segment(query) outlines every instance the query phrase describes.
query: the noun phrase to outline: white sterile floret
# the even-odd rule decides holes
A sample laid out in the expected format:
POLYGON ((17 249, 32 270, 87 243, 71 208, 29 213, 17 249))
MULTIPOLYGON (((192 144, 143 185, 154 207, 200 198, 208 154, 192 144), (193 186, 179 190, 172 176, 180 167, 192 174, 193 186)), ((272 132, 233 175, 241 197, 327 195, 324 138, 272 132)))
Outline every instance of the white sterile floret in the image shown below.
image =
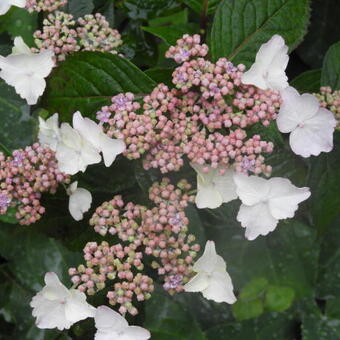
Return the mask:
POLYGON ((82 117, 81 112, 76 112, 73 116, 73 127, 85 138, 100 152, 102 152, 105 166, 109 167, 114 161, 117 155, 121 153, 125 150, 125 143, 121 140, 111 138, 104 133, 102 127, 98 124, 91 120, 87 118, 82 117))
POLYGON ((3 15, 7 13, 11 6, 15 6, 17 7, 24 8, 26 4, 26 0, 1 0, 0 3, 0 15, 3 15))
POLYGON ((46 120, 46 121, 40 117, 39 118, 39 129, 38 138, 41 145, 49 147, 51 150, 56 151, 58 143, 59 143, 61 139, 59 125, 58 113, 55 113, 55 114, 46 120))
POLYGON ((33 105, 37 103, 38 99, 44 92, 46 85, 45 79, 50 73, 54 65, 53 56, 55 55, 49 50, 45 50, 39 53, 31 53, 28 46, 24 42, 21 37, 17 37, 14 41, 13 53, 6 57, 0 56, 0 69, 1 67, 0 77, 5 80, 6 83, 14 87, 16 91, 21 97, 26 100, 29 105, 33 105))
POLYGON ((336 121, 333 113, 326 109, 321 107, 317 98, 310 94, 304 94, 300 95, 293 87, 289 87, 280 93, 283 101, 277 119, 277 125, 279 130, 284 133, 290 133, 289 139, 291 148, 293 152, 304 157, 316 156, 323 152, 330 152, 333 148, 333 135, 336 125, 336 121))
POLYGON ((69 201, 69 210, 72 217, 77 221, 82 220, 83 218, 83 214, 89 210, 91 206, 92 202, 92 197, 91 193, 87 190, 83 188, 78 188, 78 181, 74 182, 69 186, 67 190, 67 194, 70 196, 69 201))
POLYGON ((205 298, 217 302, 225 302, 231 304, 237 301, 233 291, 233 285, 230 277, 226 270, 226 264, 223 258, 216 253, 214 241, 207 241, 203 255, 194 263, 193 270, 198 273, 183 287, 186 292, 201 292, 205 298))
POLYGON ((95 340, 148 340, 151 336, 149 331, 141 327, 137 326, 130 326, 124 317, 110 308, 106 306, 101 306, 97 308, 95 315, 95 324, 97 331, 95 334, 95 340))
POLYGON ((62 123, 60 130, 61 138, 61 142, 57 144, 56 157, 58 161, 58 166, 61 171, 67 174, 74 175, 80 171, 85 172, 88 165, 99 163, 101 161, 101 157, 97 149, 86 139, 76 130, 71 127, 68 123, 62 123))
POLYGON ((235 172, 233 169, 226 169, 223 175, 220 174, 220 168, 214 169, 210 168, 208 172, 203 171, 203 169, 208 167, 192 163, 191 165, 197 173, 197 193, 195 202, 198 208, 206 208, 215 209, 221 205, 237 198, 236 189, 235 184, 233 180, 233 176, 235 172))
POLYGON ((275 177, 268 180, 255 176, 248 176, 241 174, 236 174, 234 178, 236 185, 236 190, 242 204, 238 213, 237 219, 246 230, 245 237, 250 240, 253 240, 260 235, 265 235, 274 230, 281 219, 292 218, 298 208, 298 204, 307 199, 310 195, 310 191, 308 187, 299 188, 293 185, 288 179, 275 177))
POLYGON ((45 274, 45 285, 42 290, 35 295, 32 299, 30 305, 33 309, 32 313, 36 320, 36 327, 43 329, 47 329, 58 328, 59 330, 68 329, 75 323, 89 317, 94 317, 95 312, 95 308, 86 302, 86 295, 78 290, 74 289, 67 289, 60 281, 57 275, 51 271, 45 274))
POLYGON ((288 79, 285 72, 289 59, 288 52, 288 47, 285 43, 284 39, 279 35, 274 35, 269 41, 261 46, 256 56, 255 62, 248 71, 244 73, 241 80, 243 84, 254 85, 261 89, 266 90, 266 89, 281 90, 288 86, 288 79))

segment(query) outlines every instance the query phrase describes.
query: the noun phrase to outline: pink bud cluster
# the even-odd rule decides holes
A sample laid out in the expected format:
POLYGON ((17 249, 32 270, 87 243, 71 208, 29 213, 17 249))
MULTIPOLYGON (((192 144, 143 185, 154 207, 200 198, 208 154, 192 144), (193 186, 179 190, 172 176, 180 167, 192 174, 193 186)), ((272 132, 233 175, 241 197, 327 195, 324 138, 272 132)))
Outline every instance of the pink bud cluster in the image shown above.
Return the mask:
POLYGON ((319 100, 322 107, 326 108, 332 112, 333 112, 337 121, 337 129, 340 130, 340 90, 333 91, 330 87, 321 87, 320 89, 320 93, 316 93, 314 94, 319 100))
POLYGON ((181 63, 186 61, 194 57, 204 57, 208 54, 209 50, 208 46, 205 44, 200 44, 200 36, 196 34, 192 36, 185 34, 181 39, 177 40, 177 46, 171 46, 164 56, 174 59, 177 63, 181 63))
POLYGON ((77 39, 77 33, 75 29, 75 21, 72 15, 59 11, 55 11, 57 12, 49 14, 47 18, 43 22, 43 31, 38 30, 34 33, 35 43, 38 48, 32 48, 33 52, 40 52, 38 51, 49 49, 53 51, 58 61, 64 60, 67 55, 76 52, 80 50, 77 39))
POLYGON ((133 303, 133 298, 142 301, 149 298, 153 288, 152 280, 147 276, 140 273, 144 268, 143 259, 146 255, 153 257, 152 268, 156 269, 159 276, 163 277, 165 290, 172 294, 183 291, 183 285, 193 276, 192 265, 200 248, 198 244, 194 244, 195 236, 187 233, 189 221, 186 215, 185 210, 189 202, 194 202, 194 197, 188 193, 192 186, 182 179, 176 186, 171 184, 169 179, 163 178, 161 182, 154 183, 149 191, 149 199, 156 205, 152 208, 131 203, 125 204, 120 196, 115 196, 110 202, 105 202, 97 209, 90 221, 90 225, 94 227, 95 231, 103 235, 109 234, 116 235, 126 246, 119 243, 110 247, 105 241, 99 246, 95 243, 89 243, 84 249, 86 267, 70 268, 73 283, 82 291, 93 294, 98 290, 105 288, 107 280, 115 280, 114 290, 108 292, 107 297, 112 305, 120 304, 119 312, 123 313, 128 312, 136 315, 137 310, 133 303))
POLYGON ((48 18, 43 21, 43 27, 42 31, 39 30, 34 33, 35 43, 37 47, 32 49, 34 52, 49 49, 53 51, 58 61, 63 61, 67 55, 71 54, 78 51, 92 51, 109 52, 117 55, 117 49, 122 43, 121 37, 118 31, 109 27, 109 24, 103 15, 98 13, 94 15, 87 15, 83 18, 79 18, 77 22, 75 21, 73 15, 57 11, 54 13, 49 14, 48 18))
POLYGON ((235 66, 225 58, 219 59, 215 64, 205 59, 208 49, 206 45, 201 45, 199 35, 191 37, 186 35, 168 50, 167 55, 182 64, 175 69, 172 82, 175 88, 171 89, 163 84, 157 85, 152 92, 144 96, 142 106, 131 93, 120 94, 112 98, 112 105, 103 107, 96 115, 109 136, 124 139, 127 147, 124 155, 130 159, 137 159, 144 155, 143 164, 145 169, 159 168, 162 173, 179 170, 183 165, 186 156, 191 162, 214 168, 221 167, 225 168, 232 167, 241 172, 270 174, 271 168, 265 164, 264 153, 272 152, 274 144, 261 140, 260 135, 248 136, 247 128, 251 125, 260 123, 266 127, 275 119, 281 103, 279 92, 271 90, 264 91, 256 87, 242 84, 241 79, 244 69, 244 65, 235 66))
POLYGON ((52 12, 61 7, 66 5, 68 1, 66 0, 26 0, 26 7, 30 13, 35 11, 38 12, 43 11, 52 12))
POLYGON ((134 316, 139 312, 133 304, 133 297, 139 301, 143 301, 149 299, 154 289, 153 280, 148 276, 140 273, 144 268, 142 261, 143 253, 136 250, 137 246, 131 242, 127 247, 119 243, 110 247, 108 243, 103 241, 99 246, 96 242, 89 242, 84 249, 84 258, 87 266, 81 265, 76 268, 70 268, 68 273, 72 276, 71 281, 77 286, 80 291, 85 292, 89 295, 92 295, 106 287, 106 281, 119 280, 113 284, 113 290, 108 291, 107 296, 111 305, 120 305, 119 311, 124 315, 127 311, 134 316))
POLYGON ((6 214, 8 208, 12 207, 16 209, 16 217, 21 225, 28 225, 34 223, 40 219, 45 210, 40 201, 42 193, 47 192, 54 194, 60 183, 70 183, 70 177, 62 173, 58 170, 57 161, 55 157, 55 153, 50 149, 42 147, 37 143, 23 149, 15 150, 10 157, 6 157, 0 152, 0 214, 6 214))
POLYGON ((117 49, 122 43, 121 37, 118 31, 114 29, 110 28, 109 24, 105 17, 99 13, 97 13, 94 15, 90 14, 78 19, 79 28, 77 26, 77 31, 79 39, 79 44, 82 50, 89 51, 93 51, 110 52, 114 54, 118 54, 117 49))

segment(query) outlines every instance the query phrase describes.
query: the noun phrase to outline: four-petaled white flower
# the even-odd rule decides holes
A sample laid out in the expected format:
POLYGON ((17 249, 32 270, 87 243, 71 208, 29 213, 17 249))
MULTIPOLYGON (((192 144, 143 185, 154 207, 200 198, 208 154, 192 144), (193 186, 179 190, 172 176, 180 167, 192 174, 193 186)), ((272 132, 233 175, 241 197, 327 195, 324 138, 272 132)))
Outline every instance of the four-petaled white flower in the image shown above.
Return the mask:
POLYGON ((137 326, 130 326, 124 317, 110 308, 106 306, 101 306, 97 308, 95 315, 95 325, 97 329, 94 340, 148 340, 151 336, 149 331, 141 327, 137 326))
POLYGON ((60 281, 57 275, 52 272, 45 273, 45 282, 46 284, 41 291, 36 294, 32 299, 30 305, 33 309, 32 315, 36 318, 36 327, 43 329, 47 329, 58 328, 59 330, 68 329, 75 323, 89 317, 94 317, 95 312, 95 308, 90 305, 86 302, 86 295, 78 290, 74 289, 67 289, 60 281))
POLYGON ((77 221, 79 221, 83 219, 83 214, 89 210, 91 206, 92 202, 92 197, 91 193, 87 190, 83 188, 78 188, 78 181, 74 182, 69 186, 67 190, 67 194, 70 196, 69 201, 69 210, 72 217, 77 221))
POLYGON ((235 171, 231 169, 226 169, 223 175, 220 174, 220 168, 214 169, 210 168, 208 172, 203 171, 203 169, 208 167, 192 163, 191 165, 197 173, 197 193, 195 202, 198 208, 206 208, 215 209, 221 205, 237 198, 236 189, 235 184, 233 180, 233 176, 235 171))
POLYGON ((308 187, 299 188, 293 185, 289 180, 284 178, 274 177, 268 180, 255 176, 248 176, 241 174, 236 174, 234 178, 236 185, 236 190, 242 204, 238 213, 237 219, 246 230, 245 237, 250 240, 254 240, 258 235, 266 235, 275 229, 279 220, 293 217, 298 208, 298 204, 307 199, 311 195, 308 187))
POLYGON ((91 120, 87 118, 83 118, 80 112, 75 112, 73 116, 73 127, 81 134, 83 138, 87 139, 99 152, 102 152, 105 166, 108 167, 113 163, 117 155, 121 153, 125 150, 125 143, 121 140, 111 138, 104 133, 102 127, 98 124, 91 120))
POLYGON ((280 93, 283 101, 277 119, 278 129, 284 133, 290 133, 289 139, 291 148, 293 152, 304 157, 308 157, 312 155, 316 156, 323 152, 328 152, 332 150, 333 146, 333 135, 336 123, 333 113, 326 109, 321 107, 317 98, 310 94, 304 94, 300 95, 293 87, 289 87, 280 93))
POLYGON ((6 83, 14 87, 16 91, 21 97, 26 100, 29 105, 33 105, 37 103, 38 99, 44 92, 46 85, 45 79, 50 73, 54 65, 53 57, 54 55, 52 51, 46 50, 36 54, 30 52, 29 47, 24 42, 21 37, 17 37, 14 41, 13 53, 6 57, 0 56, 0 69, 1 67, 0 77, 5 80, 6 83))
POLYGON ((7 13, 11 6, 15 6, 17 7, 24 8, 26 4, 26 0, 1 0, 0 3, 0 15, 5 15, 3 14, 7 13))
POLYGON ((67 123, 62 123, 60 130, 61 141, 57 146, 56 153, 56 157, 58 161, 58 166, 61 171, 67 174, 74 175, 80 171, 84 172, 88 165, 99 163, 101 161, 101 157, 97 149, 86 139, 76 130, 67 123))
POLYGON ((40 117, 39 118, 39 129, 38 138, 41 145, 44 145, 50 148, 51 150, 56 151, 58 143, 60 142, 61 138, 60 134, 59 125, 58 113, 55 113, 55 114, 46 120, 46 121, 40 117))
POLYGON ((225 302, 231 304, 237 301, 233 291, 233 285, 230 277, 226 270, 226 264, 223 258, 216 253, 214 241, 207 241, 203 255, 194 263, 193 270, 198 273, 183 287, 186 292, 201 292, 206 299, 213 300, 216 302, 225 302))
POLYGON ((241 80, 243 84, 255 85, 259 88, 264 90, 268 89, 281 90, 288 86, 288 79, 285 72, 289 59, 287 52, 288 52, 288 48, 283 38, 279 35, 274 35, 269 41, 261 46, 256 56, 255 62, 248 71, 244 73, 241 80))

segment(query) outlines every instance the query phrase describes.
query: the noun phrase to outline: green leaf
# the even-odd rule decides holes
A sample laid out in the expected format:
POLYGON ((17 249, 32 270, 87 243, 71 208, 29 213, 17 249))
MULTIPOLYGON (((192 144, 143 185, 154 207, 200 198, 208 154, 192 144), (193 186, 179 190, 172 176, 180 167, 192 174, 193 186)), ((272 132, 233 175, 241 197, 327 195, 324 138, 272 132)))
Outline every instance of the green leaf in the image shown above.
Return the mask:
POLYGON ((308 202, 310 205, 314 224, 318 229, 320 233, 324 232, 330 225, 340 212, 340 195, 338 194, 340 191, 340 179, 339 175, 340 169, 340 132, 336 131, 334 134, 334 147, 332 151, 328 153, 323 153, 316 157, 312 157, 310 160, 310 166, 308 176, 308 182, 307 184, 311 189, 312 196, 308 202))
POLYGON ((215 14, 211 35, 211 53, 214 61, 221 57, 226 57, 236 64, 242 63, 249 67, 254 60, 260 45, 268 41, 274 34, 281 34, 292 51, 302 39, 305 33, 309 18, 309 1, 307 0, 242 0, 223 0, 218 7, 215 14))
POLYGON ((261 296, 264 292, 266 289, 268 285, 268 280, 265 278, 256 278, 252 280, 251 280, 242 290, 240 294, 239 299, 243 300, 247 300, 254 299, 261 296))
POLYGON ((308 301, 304 303, 302 312, 302 323, 301 327, 303 340, 340 340, 340 320, 336 320, 329 318, 321 313, 314 301, 308 301))
POLYGON ((204 340, 205 336, 197 323, 192 317, 190 312, 186 310, 178 303, 174 302, 170 296, 161 295, 157 293, 153 293, 152 298, 145 303, 145 320, 144 327, 148 329, 152 334, 152 339, 159 340, 171 339, 186 340, 204 340))
POLYGON ((0 215, 0 221, 4 222, 5 223, 13 224, 17 224, 18 222, 15 215, 16 213, 16 209, 10 207, 7 209, 7 213, 4 215, 0 215))
POLYGON ((196 238, 196 242, 201 245, 201 246, 203 250, 204 244, 205 246, 206 240, 205 233, 203 225, 198 213, 196 206, 193 204, 189 204, 185 211, 187 218, 188 216, 189 222, 189 232, 195 236, 196 238))
POLYGON ((111 102, 111 97, 122 92, 132 92, 138 94, 144 94, 150 92, 155 85, 154 81, 145 74, 128 60, 112 54, 96 52, 82 52, 74 55, 69 58, 54 71, 49 79, 43 100, 43 106, 52 113, 59 112, 61 116, 61 121, 70 121, 72 116, 75 111, 79 110, 85 115, 94 118, 97 110, 111 102))
POLYGON ((311 2, 312 10, 311 22, 308 28, 308 32, 300 46, 298 47, 297 52, 300 58, 307 64, 313 68, 317 68, 321 67, 324 56, 330 46, 340 39, 340 26, 338 22, 340 15, 340 8, 338 0, 314 0, 311 2))
POLYGON ((295 323, 290 314, 284 313, 276 314, 278 313, 266 313, 257 318, 241 322, 223 323, 206 331, 207 337, 208 340, 224 340, 228 339, 237 340, 249 340, 247 339, 265 340, 269 339, 288 340, 295 339, 295 323))
POLYGON ((178 7, 178 3, 174 0, 123 0, 123 6, 127 9, 127 13, 130 18, 134 20, 146 20, 164 15, 170 10, 173 10, 178 7))
POLYGON ((12 150, 30 145, 35 139, 37 128, 37 120, 30 116, 29 111, 29 107, 24 100, 21 99, 15 92, 14 88, 10 87, 4 82, 0 80, 0 114, 1 118, 0 131, 0 144, 4 146, 7 150, 12 150))
POLYGON ((240 321, 255 318, 259 316, 263 313, 264 309, 262 300, 260 299, 254 299, 256 300, 246 301, 240 300, 233 304, 232 307, 233 314, 236 319, 240 321))
POLYGON ((171 68, 165 68, 157 67, 145 71, 146 74, 157 83, 163 83, 170 87, 171 88, 173 87, 172 78, 173 69, 171 68))
POLYGON ((340 41, 331 46, 327 52, 324 59, 323 64, 321 76, 321 86, 330 86, 334 90, 340 90, 340 41))
POLYGON ((142 27, 143 30, 152 34, 160 38, 170 45, 175 45, 177 40, 187 33, 190 34, 198 33, 198 27, 194 24, 184 24, 186 25, 182 25, 160 26, 156 26, 158 27, 150 26, 146 27, 146 26, 142 27))
POLYGON ((327 300, 326 305, 326 312, 327 316, 334 319, 339 319, 340 321, 340 297, 335 297, 337 298, 332 298, 327 300))
POLYGON ((93 0, 68 0, 68 12, 74 16, 76 18, 78 18, 87 14, 91 14, 91 13, 94 8, 93 0))
POLYGON ((321 71, 320 69, 315 69, 317 70, 312 70, 304 72, 293 79, 290 85, 297 89, 300 93, 304 93, 306 92, 311 93, 315 93, 320 91, 320 87, 321 71))
MULTIPOLYGON (((203 5, 202 7, 203 1, 201 0, 182 0, 185 4, 191 8, 199 14, 201 14, 203 10, 203 5)), ((207 0, 208 2, 208 14, 213 14, 217 6, 220 2, 222 0, 207 0)))
POLYGON ((37 12, 29 13, 26 9, 15 7, 13 6, 4 16, 0 16, 0 32, 6 31, 10 34, 12 38, 19 36, 21 36, 28 45, 34 47, 34 42, 33 33, 38 29, 37 22, 37 12))
POLYGON ((33 291, 38 291, 43 285, 44 276, 46 272, 51 271, 57 273, 60 279, 67 286, 70 279, 67 272, 69 267, 77 265, 81 262, 82 258, 80 253, 75 253, 68 250, 56 240, 46 237, 34 231, 29 228, 1 225, 0 232, 0 254, 9 261, 9 267, 11 271, 20 282, 23 285, 33 291))
POLYGON ((317 284, 317 297, 323 299, 327 299, 339 296, 340 286, 340 250, 339 246, 340 232, 339 226, 340 220, 339 216, 332 224, 324 234, 321 240, 321 249, 319 258, 319 262, 317 284))
POLYGON ((188 11, 189 10, 185 9, 170 15, 166 16, 156 17, 148 21, 150 27, 151 26, 160 26, 169 24, 172 25, 177 25, 186 24, 188 20, 188 11))
POLYGON ((292 304, 294 299, 295 294, 293 289, 289 287, 277 286, 269 286, 266 293, 265 300, 265 307, 270 310, 275 311, 282 312, 289 308, 292 304))

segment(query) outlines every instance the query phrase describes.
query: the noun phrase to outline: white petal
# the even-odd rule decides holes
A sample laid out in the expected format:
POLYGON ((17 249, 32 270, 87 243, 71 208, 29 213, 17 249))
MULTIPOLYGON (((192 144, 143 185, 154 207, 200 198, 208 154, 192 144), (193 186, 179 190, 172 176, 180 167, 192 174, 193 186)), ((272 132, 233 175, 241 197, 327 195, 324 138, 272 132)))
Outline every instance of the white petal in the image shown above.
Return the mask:
POLYGON ((126 147, 124 141, 116 139, 111 138, 104 134, 101 138, 101 153, 102 151, 105 166, 108 167, 112 165, 112 164, 115 160, 117 156, 118 155, 125 151, 126 147))
POLYGON ((27 0, 10 0, 11 4, 18 7, 24 8, 26 4, 27 0))
POLYGON ((111 138, 104 133, 101 126, 97 124, 93 121, 87 118, 82 117, 81 112, 75 112, 73 116, 73 125, 75 129, 99 151, 103 153, 104 162, 107 167, 111 165, 115 159, 118 154, 122 153, 125 149, 125 144, 123 141, 114 139, 111 138))
POLYGON ((45 145, 49 147, 51 150, 56 151, 58 143, 60 140, 60 134, 58 124, 59 118, 57 113, 55 113, 55 114, 46 120, 46 121, 40 117, 39 118, 39 131, 38 138, 41 145, 45 145))
POLYGON ((146 340, 150 338, 151 336, 150 332, 147 330, 141 327, 137 326, 129 326, 117 340, 146 340))
POLYGON ((39 308, 39 310, 32 314, 36 319, 36 326, 41 329, 51 329, 56 328, 60 330, 67 329, 71 327, 72 323, 68 320, 67 320, 65 316, 64 305, 58 302, 46 300, 45 299, 39 308))
POLYGON ((193 267, 194 272, 199 272, 203 271, 207 272, 211 272, 214 268, 216 264, 217 259, 217 255, 214 241, 212 241, 208 240, 206 243, 204 252, 202 256, 196 261, 193 267))
POLYGON ((184 290, 187 292, 201 292, 208 287, 209 283, 208 276, 208 274, 204 273, 198 273, 187 283, 184 286, 184 290))
POLYGON ((97 149, 100 150, 100 133, 102 132, 100 126, 99 126, 93 121, 87 118, 82 117, 81 113, 78 111, 73 114, 73 127, 97 149))
POLYGON ((271 214, 267 203, 259 203, 252 206, 248 206, 244 204, 241 205, 237 216, 237 220, 241 223, 242 227, 246 228, 246 232, 245 235, 248 240, 254 240, 257 236, 262 235, 266 235, 275 229, 278 223, 278 220, 274 218, 271 214))
POLYGON ((213 182, 215 185, 216 190, 219 192, 222 197, 223 203, 227 203, 233 200, 238 198, 238 196, 236 190, 236 185, 233 178, 235 174, 235 170, 229 169, 222 175, 220 175, 217 170, 215 177, 213 178, 213 182))
POLYGON ((271 178, 269 181, 271 187, 270 194, 270 198, 268 203, 270 211, 273 217, 277 219, 281 219, 290 218, 294 217, 295 212, 298 208, 298 204, 303 201, 307 199, 311 194, 308 187, 300 188, 293 185, 288 179, 282 178, 271 178))
POLYGON ((125 318, 118 313, 116 312, 112 309, 106 306, 100 306, 96 309, 95 318, 95 325, 98 331, 108 332, 112 331, 113 332, 119 332, 127 328, 128 327, 128 323, 125 318))
POLYGON ((32 54, 31 50, 30 49, 25 43, 22 37, 16 37, 14 40, 14 46, 12 49, 12 54, 32 54))
POLYGON ((293 152, 304 157, 310 157, 311 155, 318 156, 322 152, 330 152, 333 148, 333 135, 336 124, 334 116, 331 112, 325 109, 321 108, 314 117, 305 121, 304 125, 301 127, 297 127, 290 135, 290 145, 293 152))
POLYGON ((58 161, 58 166, 59 170, 67 174, 73 175, 79 172, 80 171, 85 171, 86 168, 79 168, 79 155, 76 150, 73 149, 67 146, 63 143, 59 143, 57 147, 56 153, 56 157, 58 161))
POLYGON ((283 89, 288 86, 287 77, 285 73, 289 58, 287 53, 289 48, 285 44, 284 39, 278 35, 274 35, 269 41, 261 46, 256 56, 255 62, 247 72, 242 75, 242 82, 245 84, 249 84, 254 85, 264 90, 268 88, 279 90, 283 89))
POLYGON ((262 75, 264 71, 263 72, 263 68, 255 63, 254 63, 248 71, 243 74, 241 80, 243 84, 252 85, 254 85, 261 89, 266 90, 268 85, 266 81, 262 75))
POLYGON ((70 291, 70 296, 67 300, 65 307, 65 313, 66 319, 70 321, 72 324, 89 317, 94 317, 96 309, 90 305, 86 301, 86 297, 85 293, 78 291, 80 290, 72 289, 70 291))
POLYGON ((66 298, 69 294, 67 289, 60 281, 56 273, 52 272, 47 272, 44 279, 46 286, 42 289, 41 293, 46 299, 53 300, 62 299, 66 298))
POLYGON ((195 200, 196 206, 200 209, 207 208, 214 209, 222 205, 223 201, 222 195, 220 193, 212 182, 205 182, 201 175, 197 175, 197 192, 195 200))
MULTIPOLYGON (((92 197, 91 193, 87 190, 83 188, 78 188, 70 195, 69 202, 69 210, 72 217, 77 221, 83 219, 83 214, 89 210, 91 206, 92 202, 92 197)), ((72 187, 71 190, 73 189, 72 187)))
POLYGON ((62 142, 58 144, 57 148, 56 157, 58 161, 58 165, 60 170, 66 173, 71 175, 75 174, 80 171, 85 171, 88 165, 93 164, 99 163, 101 160, 98 150, 97 150, 88 142, 74 129, 67 123, 63 123, 60 130, 61 134, 61 140, 62 142))
POLYGON ((12 5, 10 5, 8 0, 1 0, 0 3, 0 15, 3 15, 7 13, 11 6, 12 5))
POLYGON ((257 176, 249 176, 242 174, 235 174, 234 179, 236 186, 236 190, 237 194, 242 202, 246 205, 253 205, 258 203, 263 200, 268 196, 270 188, 266 180, 257 176))
POLYGON ((278 128, 281 132, 286 133, 293 131, 299 124, 304 122, 312 117, 316 114, 319 109, 319 103, 316 97, 312 95, 308 94, 299 95, 299 93, 293 87, 289 87, 281 92, 281 96, 283 101, 277 118, 277 122, 278 128))
POLYGON ((214 272, 209 279, 209 284, 206 289, 202 291, 203 296, 208 299, 219 303, 224 302, 229 303, 227 304, 232 304, 236 302, 236 298, 233 292, 233 285, 230 276, 225 270, 224 272, 214 272))

